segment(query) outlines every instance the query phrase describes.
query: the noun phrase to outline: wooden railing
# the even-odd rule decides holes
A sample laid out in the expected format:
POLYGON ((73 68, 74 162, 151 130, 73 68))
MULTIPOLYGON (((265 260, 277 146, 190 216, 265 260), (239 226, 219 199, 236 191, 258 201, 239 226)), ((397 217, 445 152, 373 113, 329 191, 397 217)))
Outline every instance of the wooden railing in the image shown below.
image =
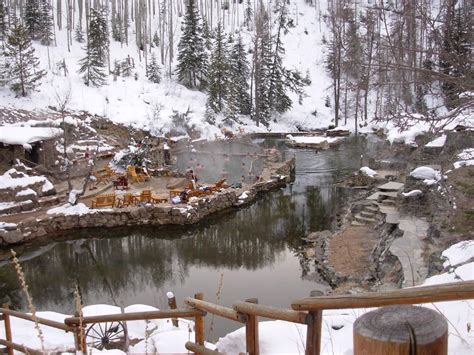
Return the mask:
POLYGON ((314 296, 294 301, 290 309, 259 305, 257 299, 250 299, 245 302, 238 302, 229 308, 204 301, 201 293, 196 294, 194 298, 186 298, 185 302, 190 308, 174 309, 170 310, 128 313, 87 317, 74 317, 66 318, 63 323, 53 321, 10 310, 6 307, 0 309, 1 317, 5 322, 6 340, 0 340, 0 345, 6 346, 10 355, 15 350, 32 354, 40 354, 37 350, 27 348, 22 345, 13 343, 10 324, 10 316, 21 318, 30 321, 37 321, 41 324, 74 333, 76 344, 76 350, 81 351, 86 355, 85 330, 87 325, 95 323, 159 319, 194 318, 195 324, 195 341, 185 343, 186 349, 202 355, 219 355, 218 351, 211 350, 205 347, 204 317, 209 313, 241 323, 245 324, 246 330, 246 352, 251 355, 259 355, 259 347, 258 317, 263 317, 307 325, 306 349, 305 354, 310 355, 320 354, 321 344, 321 331, 323 311, 333 309, 362 308, 368 308, 392 305, 429 303, 435 302, 474 299, 474 281, 468 281, 441 285, 412 288, 380 293, 369 293, 350 295, 320 296, 314 296))

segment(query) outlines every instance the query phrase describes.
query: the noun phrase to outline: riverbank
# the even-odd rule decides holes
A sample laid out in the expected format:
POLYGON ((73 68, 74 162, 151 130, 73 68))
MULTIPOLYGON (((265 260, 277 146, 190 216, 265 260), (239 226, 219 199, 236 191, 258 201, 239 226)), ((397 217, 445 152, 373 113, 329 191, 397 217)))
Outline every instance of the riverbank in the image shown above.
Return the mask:
POLYGON ((66 207, 65 212, 53 216, 46 211, 29 218, 23 218, 20 214, 18 223, 9 223, 0 228, 0 245, 11 245, 34 241, 39 238, 53 235, 59 232, 76 229, 99 227, 138 226, 188 225, 198 223, 210 215, 251 204, 259 198, 262 194, 282 188, 294 179, 295 159, 293 158, 283 162, 268 162, 261 175, 261 181, 255 183, 244 188, 228 188, 204 197, 194 199, 190 203, 173 205, 169 203, 151 204, 122 208, 99 209, 79 208, 69 214, 66 207))

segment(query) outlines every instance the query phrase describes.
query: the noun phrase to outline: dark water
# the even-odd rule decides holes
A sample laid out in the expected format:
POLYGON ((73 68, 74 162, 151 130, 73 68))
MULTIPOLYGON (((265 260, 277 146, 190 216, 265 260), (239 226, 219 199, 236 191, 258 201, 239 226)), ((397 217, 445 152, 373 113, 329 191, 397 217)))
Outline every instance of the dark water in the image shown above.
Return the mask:
MULTIPOLYGON (((351 138, 336 150, 322 151, 287 149, 281 141, 267 140, 261 144, 266 147, 278 146, 286 159, 296 155, 296 181, 286 188, 265 196, 247 208, 214 217, 195 226, 184 228, 137 228, 99 229, 70 232, 65 236, 68 240, 57 240, 46 246, 32 246, 20 249, 22 263, 31 294, 38 309, 72 313, 74 303, 71 290, 78 284, 85 304, 116 304, 122 306, 141 303, 166 308, 166 291, 175 291, 179 305, 185 297, 204 291, 206 299, 228 306, 237 301, 255 297, 263 304, 288 307, 293 299, 309 295, 310 290, 328 290, 327 286, 314 271, 314 266, 301 255, 303 244, 300 238, 309 232, 336 228, 336 218, 348 197, 348 190, 334 187, 334 183, 359 167, 361 151, 369 152, 375 149, 375 143, 363 138, 351 138)), ((13 267, 4 263, 0 270, 0 293, 15 305, 25 308, 13 267)), ((237 328, 239 324, 217 318, 209 338, 213 340, 237 328)))

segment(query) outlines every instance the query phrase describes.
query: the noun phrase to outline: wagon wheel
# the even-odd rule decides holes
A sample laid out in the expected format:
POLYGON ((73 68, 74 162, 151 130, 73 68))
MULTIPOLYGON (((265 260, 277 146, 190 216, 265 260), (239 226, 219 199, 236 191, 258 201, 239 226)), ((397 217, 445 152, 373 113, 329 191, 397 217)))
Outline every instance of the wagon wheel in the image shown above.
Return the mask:
POLYGON ((86 335, 86 341, 87 345, 100 350, 107 349, 119 349, 123 347, 126 343, 127 333, 126 328, 122 322, 108 322, 104 323, 93 323, 87 330, 86 335))

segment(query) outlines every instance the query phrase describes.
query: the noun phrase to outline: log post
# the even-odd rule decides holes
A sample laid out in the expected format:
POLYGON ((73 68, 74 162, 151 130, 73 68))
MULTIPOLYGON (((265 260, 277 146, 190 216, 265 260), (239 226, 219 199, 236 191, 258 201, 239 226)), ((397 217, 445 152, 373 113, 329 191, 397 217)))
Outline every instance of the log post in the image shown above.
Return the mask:
POLYGON ((448 325, 446 320, 442 315, 435 311, 427 308, 408 305, 394 306, 383 307, 373 311, 366 313, 357 319, 353 326, 354 338, 354 355, 373 354, 398 355, 404 354, 431 355, 446 355, 448 342, 448 325))
MULTIPOLYGON (((176 298, 173 292, 167 292, 168 304, 168 305, 170 308, 171 309, 177 309, 177 305, 176 298)), ((178 319, 176 318, 172 318, 172 323, 174 327, 178 327, 178 319)))
MULTIPOLYGON (((247 354, 252 355, 259 355, 259 340, 258 323, 258 319, 256 315, 247 314, 248 318, 246 325, 246 344, 247 354)), ((258 299, 254 298, 248 299, 244 302, 258 304, 258 299)))
MULTIPOLYGON (((85 329, 86 325, 81 322, 80 323, 80 324, 74 327, 76 350, 81 352, 83 355, 87 355, 87 345, 86 340, 85 329)), ((77 310, 75 313, 75 317, 82 317, 80 313, 77 310)))
MULTIPOLYGON (((322 334, 322 310, 317 310, 308 312, 308 320, 307 331, 306 344, 305 355, 319 355, 320 353, 321 342, 322 334)), ((321 296, 323 293, 320 291, 312 290, 309 297, 314 297, 321 296)))
MULTIPOLYGON (((11 328, 10 315, 4 312, 3 317, 5 329, 5 337, 7 341, 12 342, 12 335, 11 328)), ((8 355, 13 355, 14 353, 13 348, 7 347, 8 353, 8 355)), ((9 309, 9 305, 7 304, 3 304, 2 307, 6 309, 9 309)))
MULTIPOLYGON (((195 319, 195 343, 199 345, 204 346, 205 337, 204 330, 204 316, 196 316, 195 319)), ((194 295, 194 298, 199 300, 203 300, 203 293, 198 293, 194 295)))

